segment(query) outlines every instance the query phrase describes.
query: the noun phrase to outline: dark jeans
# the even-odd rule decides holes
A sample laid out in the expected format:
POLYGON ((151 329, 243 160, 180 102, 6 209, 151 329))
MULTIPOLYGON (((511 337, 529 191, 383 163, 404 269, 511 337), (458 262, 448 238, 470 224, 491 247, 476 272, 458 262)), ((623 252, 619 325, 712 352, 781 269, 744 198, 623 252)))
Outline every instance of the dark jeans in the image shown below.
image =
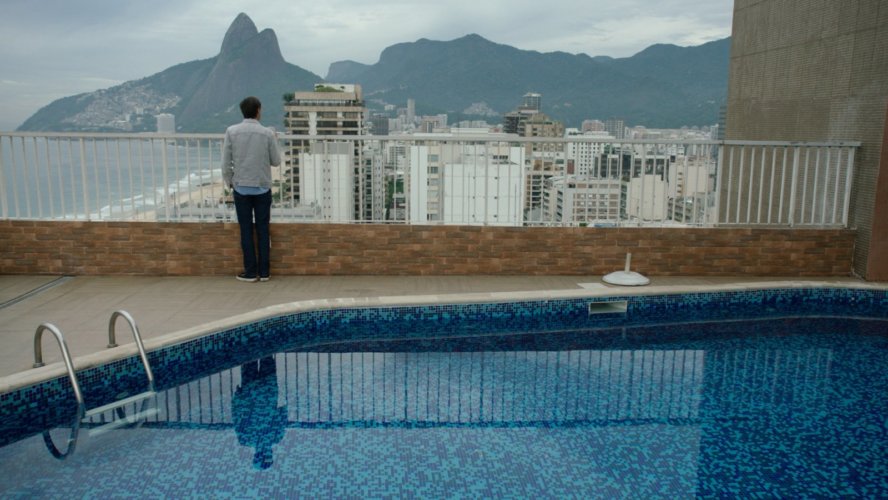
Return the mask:
POLYGON ((269 260, 270 250, 269 225, 272 196, 270 191, 261 195, 242 195, 235 191, 234 195, 235 207, 240 228, 241 246, 243 253, 244 274, 251 277, 255 276, 266 277, 270 275, 270 264, 269 260), (255 226, 256 240, 258 248, 258 260, 253 234, 255 226))

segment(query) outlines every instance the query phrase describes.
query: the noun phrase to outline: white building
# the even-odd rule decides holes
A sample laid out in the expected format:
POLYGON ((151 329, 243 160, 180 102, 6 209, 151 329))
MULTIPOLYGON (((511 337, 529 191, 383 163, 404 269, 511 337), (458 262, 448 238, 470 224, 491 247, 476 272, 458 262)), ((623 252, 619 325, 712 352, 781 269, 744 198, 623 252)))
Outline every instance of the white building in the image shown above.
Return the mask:
POLYGON ((667 184, 660 176, 652 173, 629 179, 626 203, 626 212, 629 217, 646 221, 661 221, 667 219, 667 184))
POLYGON ((677 222, 702 224, 715 222, 717 215, 714 205, 715 200, 714 171, 716 167, 714 159, 710 156, 696 156, 678 156, 669 171, 669 200, 668 204, 669 218, 677 222))
POLYGON ((175 123, 175 117, 173 114, 164 113, 156 115, 157 127, 157 132, 161 134, 172 134, 176 132, 175 123))
POLYGON ((300 200, 303 205, 320 207, 319 220, 330 222, 348 222, 354 220, 354 162, 353 145, 349 142, 312 143, 310 152, 301 152, 302 180, 299 186, 300 200))
MULTIPOLYGON (((337 136, 362 135, 366 132, 364 125, 366 111, 360 85, 352 84, 323 83, 315 85, 311 92, 297 91, 292 94, 292 99, 284 104, 286 131, 288 135, 301 136, 337 136)), ((284 177, 287 181, 283 187, 284 194, 289 197, 291 192, 297 203, 308 203, 301 199, 302 190, 300 184, 306 180, 301 171, 301 158, 312 141, 299 139, 287 139, 284 145, 285 158, 284 177)), ((352 195, 353 209, 358 218, 368 218, 369 207, 360 205, 361 200, 355 200, 352 195)), ((352 144, 355 149, 351 157, 356 163, 360 156, 360 142, 356 141, 352 144)), ((356 164, 352 166, 356 170, 360 165, 356 164)))
POLYGON ((543 216, 545 220, 549 222, 569 224, 585 224, 592 225, 605 223, 612 224, 619 221, 621 212, 621 199, 625 184, 618 179, 593 179, 576 176, 554 177, 547 181, 544 193, 543 216))
POLYGON ((490 163, 484 158, 476 157, 466 157, 467 163, 454 163, 446 166, 443 177, 443 222, 455 224, 520 226, 522 222, 523 214, 523 165, 509 161, 490 163))
POLYGON ((593 131, 582 133, 577 129, 573 128, 565 129, 565 138, 576 138, 577 141, 567 143, 565 149, 566 161, 567 159, 566 175, 590 176, 597 170, 594 168, 596 160, 603 152, 607 141, 613 141, 614 139, 610 134, 605 131, 593 131))
POLYGON ((435 221, 452 224, 521 225, 524 211, 524 148, 495 140, 503 135, 476 129, 471 131, 472 136, 481 135, 485 140, 477 143, 453 142, 442 142, 467 133, 417 135, 425 139, 423 143, 409 146, 407 153, 408 164, 407 173, 409 187, 408 216, 411 222, 420 224, 435 221))
POLYGON ((714 167, 712 159, 695 157, 694 158, 682 157, 678 157, 669 170, 669 196, 674 198, 681 197, 691 197, 696 195, 714 191, 713 180, 710 175, 710 169, 714 167))

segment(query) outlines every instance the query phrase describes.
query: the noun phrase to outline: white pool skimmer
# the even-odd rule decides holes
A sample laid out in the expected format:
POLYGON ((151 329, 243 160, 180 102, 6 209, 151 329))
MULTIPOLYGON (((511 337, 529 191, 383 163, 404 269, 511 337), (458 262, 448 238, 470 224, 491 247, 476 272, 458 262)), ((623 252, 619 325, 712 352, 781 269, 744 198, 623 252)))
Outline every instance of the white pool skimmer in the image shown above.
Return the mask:
POLYGON ((651 282, 648 278, 634 271, 630 271, 631 253, 627 253, 626 258, 625 269, 622 271, 616 271, 606 275, 602 279, 605 283, 623 286, 640 286, 647 285, 651 282))

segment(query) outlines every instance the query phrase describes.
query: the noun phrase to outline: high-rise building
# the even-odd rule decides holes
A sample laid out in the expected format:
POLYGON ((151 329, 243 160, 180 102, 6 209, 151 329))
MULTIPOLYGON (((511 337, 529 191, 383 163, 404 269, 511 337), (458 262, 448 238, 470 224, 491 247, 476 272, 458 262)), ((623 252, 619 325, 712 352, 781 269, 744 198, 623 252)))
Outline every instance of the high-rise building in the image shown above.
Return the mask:
POLYGON ((619 222, 622 212, 621 199, 626 188, 625 183, 617 179, 592 179, 571 175, 550 178, 546 180, 544 192, 543 207, 543 220, 552 222, 568 224, 611 224, 619 222))
POLYGON ((440 114, 438 115, 422 116, 420 120, 420 124, 417 130, 421 133, 443 132, 447 128, 448 120, 448 114, 440 114))
MULTIPOLYGON (((567 165, 565 151, 565 146, 563 142, 532 142, 525 145, 528 162, 526 169, 527 180, 525 194, 525 205, 530 210, 539 209, 542 205, 543 191, 545 180, 551 177, 564 175, 567 165)), ((536 113, 523 120, 523 137, 554 138, 563 138, 565 129, 562 123, 554 120, 542 113, 536 113)))
MULTIPOLYGON (((327 84, 316 84, 312 92, 295 92, 291 100, 284 105, 286 132, 290 135, 321 136, 364 135, 365 109, 360 85, 354 84, 327 84)), ((303 177, 300 168, 303 161, 303 154, 308 152, 313 140, 290 139, 285 146, 284 197, 290 199, 293 204, 301 203, 303 177)), ((364 193, 360 188, 365 185, 365 179, 356 179, 354 183, 355 193, 353 201, 355 208, 355 219, 362 219, 364 193)), ((354 141, 353 163, 355 176, 360 176, 361 141, 354 141)))
POLYGON ((175 133, 175 115, 167 113, 163 113, 156 116, 157 126, 157 132, 163 134, 171 134, 175 133))
POLYGON ((504 121, 503 132, 511 134, 516 134, 520 136, 525 136, 524 124, 530 117, 541 112, 541 94, 535 93, 528 93, 523 96, 522 103, 517 109, 504 115, 504 121))
POLYGON ((588 132, 599 132, 606 131, 604 122, 597 120, 584 120, 582 123, 581 130, 583 133, 588 132))
POLYGON ((541 112, 541 100, 542 96, 538 93, 534 93, 530 92, 525 94, 522 100, 522 104, 519 108, 519 110, 527 114, 533 114, 541 112))
POLYGON ((564 124, 551 118, 543 113, 535 113, 526 120, 524 126, 524 137, 549 137, 558 138, 564 136, 565 129, 564 124))
POLYGON ((624 120, 616 118, 610 118, 605 121, 605 130, 612 136, 617 140, 621 140, 625 138, 625 125, 624 120))
POLYGON ((727 110, 727 106, 722 104, 719 108, 719 117, 717 127, 717 135, 713 138, 721 141, 725 140, 725 130, 727 110))
POLYGON ((384 114, 374 114, 370 119, 371 126, 370 131, 371 134, 377 136, 384 136, 389 134, 389 117, 384 114))
POLYGON ((711 171, 715 166, 710 157, 697 156, 689 157, 683 156, 675 159, 668 172, 669 196, 673 198, 690 197, 697 195, 705 195, 714 191, 714 184, 711 171))
POLYGON ((353 197, 355 180, 354 169, 354 151, 350 142, 316 142, 311 144, 310 149, 302 152, 300 199, 302 204, 318 207, 319 219, 328 222, 348 222, 354 220, 353 197))
POLYGON ((629 217, 645 221, 664 221, 667 216, 667 184, 661 176, 653 174, 645 174, 629 179, 626 200, 626 213, 629 217))
POLYGON ((406 118, 408 123, 411 124, 415 123, 416 115, 415 105, 415 101, 412 97, 407 99, 406 118))
POLYGON ((604 131, 580 133, 577 129, 567 129, 565 133, 565 138, 575 138, 578 140, 566 143, 565 150, 565 155, 568 165, 567 175, 575 175, 583 177, 589 177, 594 175, 596 160, 600 157, 603 152, 605 143, 600 141, 613 138, 604 131), (598 141, 592 141, 589 139, 597 139, 598 141))
POLYGON ((497 138, 506 138, 501 134, 492 134, 484 130, 475 129, 461 132, 475 136, 487 135, 491 139, 483 145, 473 144, 462 144, 455 147, 440 140, 460 135, 452 133, 424 135, 422 143, 407 147, 409 194, 409 220, 415 223, 425 223, 430 221, 463 224, 504 225, 521 225, 524 212, 523 198, 524 168, 524 149, 509 142, 498 142, 497 138))

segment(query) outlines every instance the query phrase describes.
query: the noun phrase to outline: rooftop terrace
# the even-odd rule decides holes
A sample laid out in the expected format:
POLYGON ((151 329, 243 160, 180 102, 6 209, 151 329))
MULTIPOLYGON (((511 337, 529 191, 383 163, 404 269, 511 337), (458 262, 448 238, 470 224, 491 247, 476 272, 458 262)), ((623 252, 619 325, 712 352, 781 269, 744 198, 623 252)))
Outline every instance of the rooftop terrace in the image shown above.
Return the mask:
MULTIPOLYGON (((590 137, 557 139, 435 134, 418 137, 280 137, 285 152, 293 141, 310 140, 315 145, 290 158, 279 173, 272 227, 272 281, 255 286, 232 280, 240 261, 236 223, 217 169, 222 136, 0 133, 0 238, 5 242, 0 251, 0 376, 26 379, 62 369, 60 363, 31 371, 34 332, 41 323, 52 322, 63 332, 77 364, 118 355, 106 350, 108 321, 114 310, 131 312, 149 345, 171 335, 199 335, 226 324, 272 313, 268 308, 383 304, 501 299, 547 296, 646 293, 803 284, 862 285, 851 276, 854 233, 848 222, 856 143, 798 143, 731 141, 616 141, 590 137), (627 292, 601 283, 603 274, 622 269, 627 253, 632 253, 633 269, 652 278, 652 285, 627 292), (343 141, 355 142, 347 148, 327 146, 343 141)), ((61 360, 58 348, 43 348, 47 364, 61 360)))

